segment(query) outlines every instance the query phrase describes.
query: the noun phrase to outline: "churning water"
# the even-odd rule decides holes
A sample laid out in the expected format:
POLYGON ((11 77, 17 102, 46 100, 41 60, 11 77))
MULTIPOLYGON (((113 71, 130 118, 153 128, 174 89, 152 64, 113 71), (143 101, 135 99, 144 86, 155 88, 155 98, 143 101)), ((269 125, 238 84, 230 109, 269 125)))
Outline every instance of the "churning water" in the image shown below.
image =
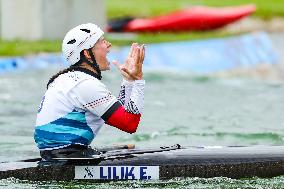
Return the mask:
MULTIPOLYGON (((254 79, 246 77, 233 77, 199 76, 184 72, 172 72, 154 71, 145 73, 146 87, 145 106, 143 116, 137 133, 131 135, 120 131, 112 127, 105 125, 93 142, 93 146, 100 146, 116 144, 134 143, 138 147, 156 147, 178 143, 185 146, 201 146, 256 145, 284 145, 284 81, 277 81, 254 79)), ((0 82, 0 161, 11 161, 35 157, 39 155, 33 139, 33 132, 38 105, 45 90, 45 86, 48 79, 56 70, 52 68, 51 70, 37 70, 1 75, 0 82)), ((48 182, 44 183, 30 182, 25 182, 13 179, 0 180, 0 187, 11 188, 284 188, 284 176, 270 179, 261 179, 257 178, 238 180, 223 178, 217 178, 205 179, 199 178, 175 179, 167 181, 152 181, 146 182, 138 181, 116 182, 96 184, 77 182, 48 182)), ((105 73, 103 81, 115 95, 119 93, 121 78, 117 71, 105 73)))

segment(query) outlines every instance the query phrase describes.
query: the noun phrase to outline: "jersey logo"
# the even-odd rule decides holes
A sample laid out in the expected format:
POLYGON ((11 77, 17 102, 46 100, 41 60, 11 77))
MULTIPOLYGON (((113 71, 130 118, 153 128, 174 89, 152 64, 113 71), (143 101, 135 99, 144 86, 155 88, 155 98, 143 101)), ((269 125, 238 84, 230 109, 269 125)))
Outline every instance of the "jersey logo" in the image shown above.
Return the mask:
POLYGON ((45 97, 44 95, 41 101, 40 105, 38 109, 38 112, 39 114, 42 109, 45 98, 45 97))

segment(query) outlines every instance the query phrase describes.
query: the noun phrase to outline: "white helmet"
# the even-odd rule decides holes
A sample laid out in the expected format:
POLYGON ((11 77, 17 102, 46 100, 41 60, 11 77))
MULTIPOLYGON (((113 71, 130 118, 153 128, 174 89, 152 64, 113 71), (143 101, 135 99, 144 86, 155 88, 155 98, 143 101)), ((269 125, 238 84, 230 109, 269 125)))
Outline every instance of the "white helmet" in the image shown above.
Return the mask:
POLYGON ((88 24, 83 24, 76 27, 70 30, 65 36, 62 45, 62 51, 65 58, 70 64, 74 64, 80 60, 80 52, 85 49, 89 49, 95 45, 95 44, 104 33, 97 25, 90 23, 86 23, 88 24))

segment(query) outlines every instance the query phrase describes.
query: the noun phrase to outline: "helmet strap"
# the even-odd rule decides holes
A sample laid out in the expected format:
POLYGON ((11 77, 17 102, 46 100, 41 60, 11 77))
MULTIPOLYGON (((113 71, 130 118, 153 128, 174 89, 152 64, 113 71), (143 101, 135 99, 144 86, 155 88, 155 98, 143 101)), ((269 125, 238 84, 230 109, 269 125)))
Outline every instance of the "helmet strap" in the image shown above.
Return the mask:
POLYGON ((102 78, 101 71, 98 65, 91 49, 88 49, 88 51, 91 57, 92 62, 86 58, 87 57, 81 55, 81 59, 75 64, 74 63, 74 67, 77 63, 79 65, 85 62, 86 63, 90 66, 95 70, 96 70, 97 73, 93 72, 92 71, 85 68, 83 68, 79 66, 72 70, 77 71, 79 71, 84 72, 98 79, 99 80, 103 79, 102 78))
POLYGON ((98 64, 92 51, 92 49, 88 49, 89 53, 91 57, 91 60, 94 62, 89 62, 91 61, 87 60, 87 64, 88 64, 93 68, 95 69, 99 77, 99 80, 103 79, 102 78, 102 76, 100 68, 98 64))

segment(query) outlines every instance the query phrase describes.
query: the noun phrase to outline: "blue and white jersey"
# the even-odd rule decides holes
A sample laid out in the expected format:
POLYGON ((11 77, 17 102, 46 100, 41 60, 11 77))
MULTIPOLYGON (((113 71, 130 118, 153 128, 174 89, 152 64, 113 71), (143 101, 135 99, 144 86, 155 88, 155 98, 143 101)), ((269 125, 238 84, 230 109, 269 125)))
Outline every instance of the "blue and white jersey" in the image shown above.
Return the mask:
POLYGON ((118 101, 115 96, 113 96, 103 83, 94 77, 83 72, 77 71, 69 72, 61 75, 51 83, 42 100, 38 111, 34 136, 37 145, 40 150, 45 150, 61 148, 65 147, 71 144, 89 145, 97 134, 104 123, 104 121, 101 117, 112 105, 118 101))

